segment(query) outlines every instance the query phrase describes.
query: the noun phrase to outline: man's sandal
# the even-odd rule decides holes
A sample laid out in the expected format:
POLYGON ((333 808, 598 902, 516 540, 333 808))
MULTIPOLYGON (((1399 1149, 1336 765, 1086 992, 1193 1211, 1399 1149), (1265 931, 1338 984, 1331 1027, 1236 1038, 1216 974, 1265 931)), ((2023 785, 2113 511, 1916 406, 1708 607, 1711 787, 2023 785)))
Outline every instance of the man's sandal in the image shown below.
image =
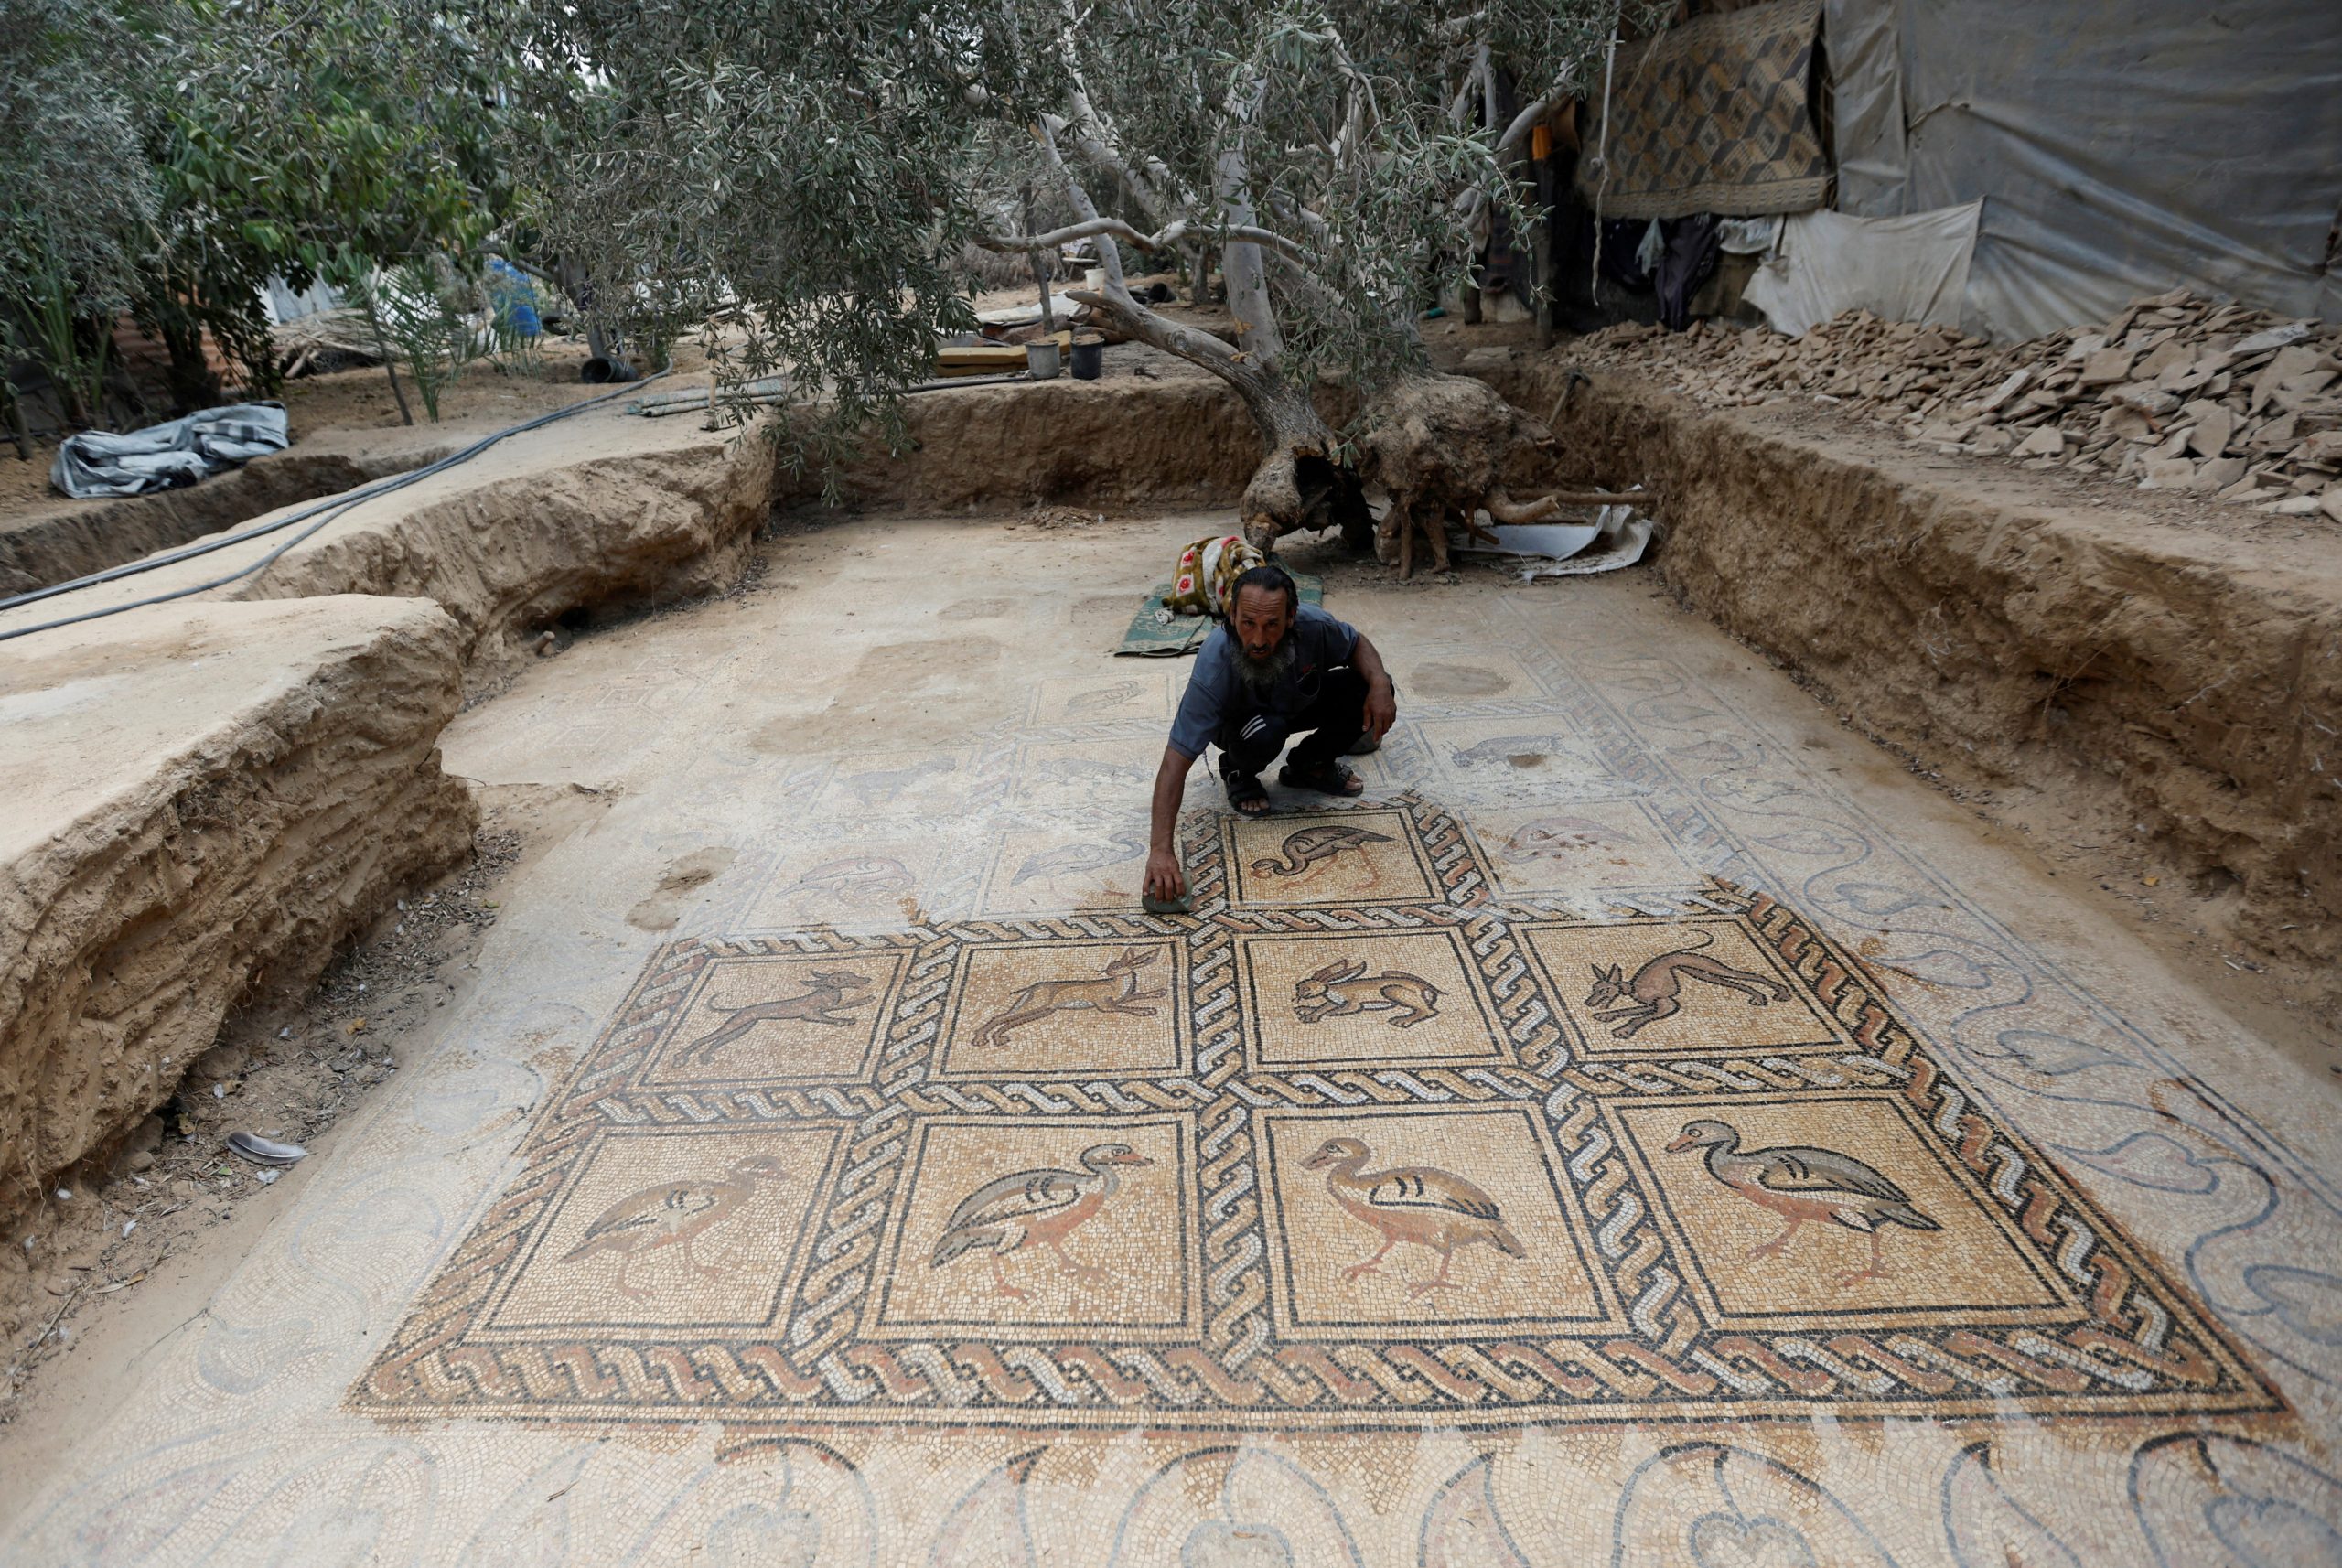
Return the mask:
POLYGON ((1286 788, 1304 789, 1341 797, 1353 797, 1362 793, 1364 786, 1357 775, 1337 759, 1328 759, 1322 764, 1305 768, 1298 768, 1289 762, 1282 766, 1278 781, 1286 788))
POLYGON ((1230 770, 1223 774, 1223 781, 1230 806, 1241 815, 1248 817, 1265 815, 1269 802, 1267 792, 1257 774, 1230 770))

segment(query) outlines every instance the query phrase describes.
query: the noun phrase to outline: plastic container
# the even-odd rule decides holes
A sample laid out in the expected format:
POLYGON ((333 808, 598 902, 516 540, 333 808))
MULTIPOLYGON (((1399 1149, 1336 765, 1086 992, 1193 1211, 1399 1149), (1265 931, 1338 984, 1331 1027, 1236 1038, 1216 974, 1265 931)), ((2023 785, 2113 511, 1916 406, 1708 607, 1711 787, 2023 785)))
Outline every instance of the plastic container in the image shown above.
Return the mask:
POLYGON ((1101 375, 1103 339, 1098 337, 1076 338, 1071 344, 1069 370, 1074 380, 1096 381, 1101 375))
POLYGON ((580 381, 591 384, 631 382, 640 378, 640 371, 627 360, 614 356, 594 357, 585 360, 580 369, 580 381))
POLYGON ((1037 381, 1058 378, 1063 364, 1060 347, 1053 340, 1032 341, 1026 345, 1029 378, 1037 381))

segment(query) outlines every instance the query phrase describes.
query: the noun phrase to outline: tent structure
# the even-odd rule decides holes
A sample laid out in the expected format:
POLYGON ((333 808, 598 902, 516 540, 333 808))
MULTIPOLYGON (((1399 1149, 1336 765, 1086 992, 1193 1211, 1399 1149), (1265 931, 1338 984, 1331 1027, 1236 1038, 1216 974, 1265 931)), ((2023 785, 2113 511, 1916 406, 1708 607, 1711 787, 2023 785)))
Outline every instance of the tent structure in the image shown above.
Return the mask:
POLYGON ((1575 177, 1580 197, 1606 217, 1675 221, 1699 213, 1788 215, 1769 280, 1749 297, 1792 296, 1808 311, 1839 300, 1896 314, 1900 302, 1924 301, 1925 317, 2005 340, 2109 317, 2127 299, 2179 285, 2293 317, 2342 317, 2342 6, 2334 0, 2244 0, 2218 6, 2164 0, 1771 0, 1760 5, 1719 6, 1619 51, 1607 89, 1609 126, 1595 124, 1575 177))
POLYGON ((2342 317, 2342 6, 2330 0, 2249 0, 2216 5, 2169 0, 1829 0, 1823 25, 1833 91, 1838 211, 1861 217, 1907 216, 1982 199, 1984 205, 1968 279, 1962 327, 1998 338, 2023 338, 2111 315, 2125 299, 2180 285, 2294 317, 2342 317))

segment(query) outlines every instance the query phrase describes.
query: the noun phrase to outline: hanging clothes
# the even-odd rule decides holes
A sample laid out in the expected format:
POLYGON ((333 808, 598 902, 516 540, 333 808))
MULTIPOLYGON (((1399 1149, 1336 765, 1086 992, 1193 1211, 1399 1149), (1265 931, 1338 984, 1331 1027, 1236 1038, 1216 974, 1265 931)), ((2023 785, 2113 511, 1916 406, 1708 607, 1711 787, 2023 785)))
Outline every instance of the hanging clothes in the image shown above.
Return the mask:
POLYGON ((1714 214, 1704 213, 1662 221, 1665 250, 1652 274, 1661 320, 1670 330, 1681 331, 1689 324, 1691 298, 1715 271, 1720 254, 1721 220, 1714 214))

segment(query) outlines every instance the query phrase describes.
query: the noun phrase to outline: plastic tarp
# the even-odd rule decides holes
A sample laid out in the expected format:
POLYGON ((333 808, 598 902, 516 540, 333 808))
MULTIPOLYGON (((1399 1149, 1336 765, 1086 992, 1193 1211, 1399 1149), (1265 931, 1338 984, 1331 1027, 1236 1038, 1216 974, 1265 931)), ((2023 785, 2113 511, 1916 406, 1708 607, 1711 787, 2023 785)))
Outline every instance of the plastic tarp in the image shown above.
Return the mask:
POLYGON ((71 435, 60 443, 52 467, 51 482, 58 490, 75 499, 125 497, 192 484, 210 474, 289 446, 287 413, 281 403, 267 402, 215 407, 126 435, 91 432, 71 435))
POLYGON ((1823 25, 1833 83, 1840 210, 1860 216, 1903 216, 1986 198, 1961 326, 2005 341, 2107 318, 2130 299, 2181 285, 2294 317, 2342 317, 2342 276, 2328 240, 2342 207, 2342 4, 2335 0, 2239 0, 2215 7, 2177 0, 1829 0, 1823 25))
POLYGON ((1902 60, 1895 5, 1886 0, 1826 0, 1823 25, 1826 54, 1831 76, 1833 153, 1838 177, 1835 206, 1839 210, 1858 215, 1896 215, 1902 212, 1902 188, 1907 177, 1902 60))
POLYGON ((1822 210, 1785 218, 1778 247, 1745 286, 1743 301, 1763 311, 1771 326, 1793 338, 1845 311, 1861 307, 1888 320, 1960 327, 1982 203, 1972 202, 1938 211, 1895 218, 1866 219, 1822 210))

